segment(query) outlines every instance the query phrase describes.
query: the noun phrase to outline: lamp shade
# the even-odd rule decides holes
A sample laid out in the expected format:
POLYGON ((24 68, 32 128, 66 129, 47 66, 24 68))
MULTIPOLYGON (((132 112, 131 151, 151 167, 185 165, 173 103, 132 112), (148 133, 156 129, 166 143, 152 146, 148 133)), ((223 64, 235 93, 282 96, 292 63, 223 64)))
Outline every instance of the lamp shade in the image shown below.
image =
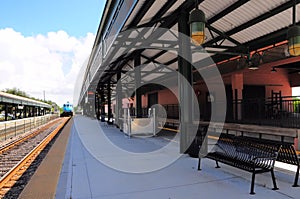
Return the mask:
POLYGON ((206 21, 204 12, 196 8, 190 13, 189 20, 191 36, 192 43, 193 43, 198 46, 199 46, 204 43, 205 37, 205 23, 206 21))
POLYGON ((299 56, 300 54, 300 26, 295 25, 290 28, 289 29, 287 34, 288 40, 288 44, 289 54, 292 56, 299 56))

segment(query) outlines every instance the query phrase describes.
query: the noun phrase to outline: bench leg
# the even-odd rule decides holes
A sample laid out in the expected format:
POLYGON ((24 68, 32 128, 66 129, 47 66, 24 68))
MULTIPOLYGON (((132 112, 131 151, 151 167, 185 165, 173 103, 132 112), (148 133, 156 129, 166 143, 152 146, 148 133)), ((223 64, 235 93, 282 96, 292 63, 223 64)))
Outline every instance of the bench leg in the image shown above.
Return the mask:
POLYGON ((293 187, 297 187, 300 185, 298 185, 299 171, 299 167, 300 167, 298 164, 297 171, 295 177, 295 178, 294 182, 293 187))
POLYGON ((276 179, 274 174, 274 170, 272 168, 271 173, 273 184, 273 190, 278 190, 277 184, 276 183, 276 179))
POLYGON ((253 172, 252 175, 251 187, 250 194, 253 195, 255 194, 254 190, 255 178, 255 172, 253 172))
POLYGON ((216 161, 216 167, 214 168, 220 168, 219 163, 218 165, 218 161, 216 161))
POLYGON ((201 170, 201 158, 198 158, 198 170, 201 170))

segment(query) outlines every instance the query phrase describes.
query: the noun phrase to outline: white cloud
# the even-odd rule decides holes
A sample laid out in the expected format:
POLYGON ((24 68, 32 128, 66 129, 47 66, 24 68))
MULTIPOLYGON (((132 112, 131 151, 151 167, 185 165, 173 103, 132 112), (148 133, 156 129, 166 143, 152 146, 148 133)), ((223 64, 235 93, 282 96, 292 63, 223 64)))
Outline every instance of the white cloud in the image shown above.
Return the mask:
POLYGON ((88 58, 91 51, 95 36, 91 33, 89 33, 83 38, 77 38, 70 36, 64 31, 50 32, 46 35, 39 35, 26 37, 10 28, 0 29, 0 90, 7 88, 11 88, 16 87, 27 93, 31 96, 43 99, 43 90, 46 94, 46 99, 54 101, 61 105, 67 101, 73 101, 73 90, 77 75, 82 65, 88 58))

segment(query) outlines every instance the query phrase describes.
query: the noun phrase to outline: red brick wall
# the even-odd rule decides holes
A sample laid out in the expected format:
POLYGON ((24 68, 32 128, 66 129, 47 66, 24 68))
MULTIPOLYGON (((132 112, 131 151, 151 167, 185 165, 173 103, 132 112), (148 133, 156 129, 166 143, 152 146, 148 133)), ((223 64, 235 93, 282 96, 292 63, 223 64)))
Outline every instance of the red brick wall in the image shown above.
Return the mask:
POLYGON ((177 98, 175 94, 179 93, 177 88, 172 88, 171 87, 172 91, 168 89, 162 90, 157 91, 148 93, 142 96, 142 107, 147 107, 148 105, 148 94, 155 93, 157 92, 158 94, 158 103, 162 105, 169 104, 178 104, 178 102, 177 98))
MULTIPOLYGON (((271 94, 272 90, 275 92, 281 91, 283 97, 284 96, 290 96, 292 95, 292 91, 289 78, 288 72, 284 69, 276 68, 277 72, 273 73, 271 72, 272 66, 268 65, 266 65, 261 67, 257 70, 253 70, 245 69, 239 72, 243 74, 243 79, 244 85, 265 85, 266 91, 266 97, 271 97, 271 94)), ((223 77, 223 82, 227 85, 231 84, 231 75, 227 75, 223 77)))
MULTIPOLYGON (((174 94, 171 90, 167 89, 168 90, 162 90, 158 92, 158 103, 162 105, 169 104, 178 104, 178 101, 176 95, 174 95, 174 94)), ((178 89, 177 88, 173 90, 176 94, 178 93, 178 89)))

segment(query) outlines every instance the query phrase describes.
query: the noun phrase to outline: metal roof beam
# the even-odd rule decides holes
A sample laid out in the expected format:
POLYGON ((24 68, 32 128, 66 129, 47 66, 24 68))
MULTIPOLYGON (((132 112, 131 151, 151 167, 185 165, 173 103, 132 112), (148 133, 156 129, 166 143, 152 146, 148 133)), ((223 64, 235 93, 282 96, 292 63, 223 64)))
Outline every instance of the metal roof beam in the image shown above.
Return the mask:
MULTIPOLYGON (((195 6, 193 1, 188 1, 184 3, 171 14, 170 17, 167 18, 168 20, 163 21, 160 26, 162 28, 170 28, 176 24, 178 16, 182 10, 184 10, 188 12, 194 8, 194 6, 195 6)), ((156 35, 154 31, 154 35, 153 33, 148 39, 152 40, 151 39, 158 37, 157 33, 156 31, 156 35)), ((120 66, 121 69, 125 63, 129 61, 129 59, 127 58, 122 61, 123 65, 122 63, 120 66)), ((141 53, 145 50, 139 50, 139 53, 141 53)), ((199 3, 203 2, 205 0, 200 0, 199 3)), ((137 40, 135 43, 136 43, 139 41, 137 40)), ((160 9, 164 9, 166 8, 162 8, 160 9)), ((153 26, 155 23, 151 25, 153 26)), ((152 20, 154 18, 153 16, 152 20)), ((161 32, 158 33, 161 34, 161 32)), ((130 59, 130 56, 129 57, 130 59)))
MULTIPOLYGON (((243 30, 269 18, 285 10, 290 8, 294 5, 294 1, 289 1, 285 3, 281 5, 280 5, 272 10, 249 21, 239 26, 228 31, 224 33, 225 35, 230 36, 243 30)), ((220 36, 213 39, 204 44, 204 46, 206 45, 210 45, 217 42, 221 40, 223 38, 220 36)), ((300 1, 300 0, 296 0, 297 5, 300 1)))
MULTIPOLYGON (((267 35, 265 35, 254 40, 250 41, 244 44, 248 46, 249 46, 249 50, 252 51, 260 48, 265 47, 269 45, 275 44, 279 42, 283 41, 287 39, 287 32, 288 28, 283 28, 279 30, 271 33, 267 35)), ((300 25, 300 22, 299 22, 295 24, 298 25, 300 25)))
POLYGON ((137 26, 138 24, 142 19, 147 12, 150 8, 155 2, 155 0, 149 0, 145 1, 144 5, 143 3, 142 10, 138 13, 140 14, 136 16, 129 26, 129 28, 127 29, 132 28, 133 28, 137 26))
POLYGON ((238 1, 225 9, 211 18, 206 22, 209 24, 211 24, 217 21, 226 15, 230 13, 241 6, 251 0, 240 0, 238 1))
MULTIPOLYGON (((141 57, 145 58, 146 59, 148 60, 143 64, 148 64, 152 62, 157 64, 161 64, 154 59, 158 58, 156 56, 157 54, 154 56, 150 58, 142 54, 141 53, 141 57), (155 57, 157 58, 154 58, 155 57)), ((162 53, 162 51, 159 53, 158 54, 162 53)))
MULTIPOLYGON (((241 46, 241 43, 227 35, 228 34, 224 33, 221 31, 213 27, 209 24, 206 25, 207 27, 208 28, 221 36, 226 39, 235 44, 239 46, 240 44, 241 46)), ((216 43, 220 40, 217 40, 218 37, 212 40, 216 40, 217 41, 213 43, 216 43)), ((205 44, 204 45, 205 47, 205 44)))

